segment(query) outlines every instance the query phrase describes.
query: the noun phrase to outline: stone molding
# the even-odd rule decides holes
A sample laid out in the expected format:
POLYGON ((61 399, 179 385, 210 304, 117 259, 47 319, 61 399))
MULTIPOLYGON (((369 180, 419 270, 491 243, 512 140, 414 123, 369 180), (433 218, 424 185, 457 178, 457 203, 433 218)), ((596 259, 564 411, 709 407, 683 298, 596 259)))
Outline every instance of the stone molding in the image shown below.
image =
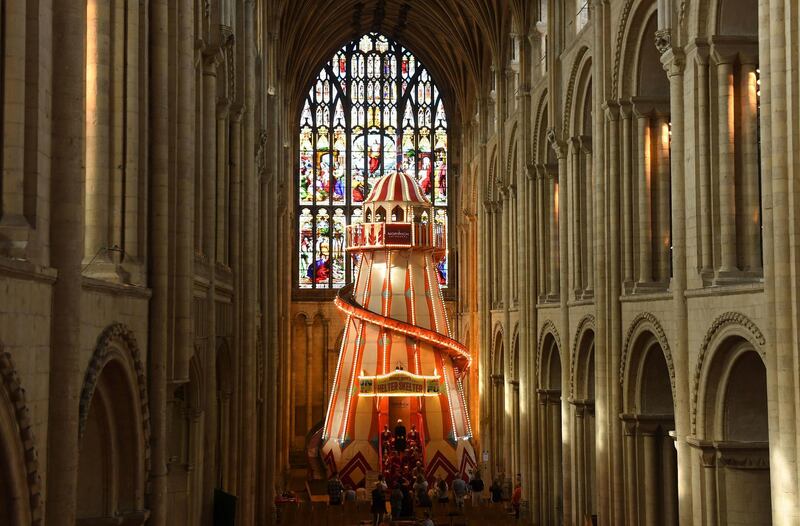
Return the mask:
POLYGON ((614 55, 614 66, 612 72, 612 86, 611 93, 615 96, 617 96, 619 83, 620 67, 620 63, 622 52, 622 42, 624 38, 629 16, 632 8, 633 0, 627 0, 622 11, 616 37, 614 55))
POLYGON ((136 381, 142 420, 142 429, 144 444, 145 476, 149 477, 150 467, 150 420, 147 390, 147 382, 138 344, 132 331, 122 323, 114 322, 103 330, 97 340, 94 352, 86 370, 80 396, 79 415, 79 438, 83 437, 92 399, 97 386, 98 379, 105 365, 114 358, 113 353, 114 343, 126 350, 131 362, 128 367, 132 364, 136 381))
POLYGON ((669 343, 664 330, 656 316, 649 312, 641 312, 634 317, 625 336, 620 359, 619 381, 620 386, 624 386, 631 352, 631 348, 636 337, 646 330, 652 333, 655 337, 661 348, 664 355, 668 370, 673 400, 673 404, 676 398, 675 371, 670 348, 669 343))
POLYGON ((540 383, 541 379, 541 366, 544 340, 547 335, 551 334, 555 341, 559 353, 561 353, 561 340, 556 326, 552 320, 546 320, 541 328, 537 345, 536 370, 540 380, 536 383, 540 383))
POLYGON ((755 323, 748 317, 740 312, 728 311, 717 317, 710 326, 701 344, 694 373, 691 397, 692 402, 690 410, 691 426, 691 432, 697 434, 697 415, 700 384, 711 344, 715 342, 722 333, 730 329, 737 335, 743 337, 753 345, 762 358, 766 362, 766 354, 764 350, 766 343, 766 338, 755 323))
POLYGON ((534 146, 534 153, 533 158, 540 162, 537 164, 543 164, 547 162, 547 158, 542 159, 538 159, 536 155, 539 149, 538 141, 541 136, 541 126, 546 124, 543 120, 543 113, 547 105, 547 91, 544 89, 539 99, 537 106, 537 111, 534 123, 534 142, 536 143, 534 146))
POLYGON ((593 331, 595 330, 595 317, 591 314, 587 314, 579 321, 572 344, 570 364, 569 389, 569 398, 575 398, 575 379, 578 348, 579 342, 582 341, 584 333, 590 329, 593 331))
POLYGON ((36 442, 24 390, 21 385, 16 368, 9 352, 3 350, 2 344, 0 344, 0 379, 13 406, 19 433, 19 437, 24 449, 24 460, 27 483, 31 523, 32 526, 41 526, 43 522, 43 499, 41 493, 41 478, 38 468, 38 455, 36 447, 36 442))
POLYGON ((588 47, 584 46, 579 50, 573 62, 566 93, 566 98, 564 104, 564 117, 562 127, 562 137, 567 137, 570 135, 569 130, 571 119, 572 104, 574 97, 575 85, 578 74, 582 68, 584 57, 588 51, 588 47))

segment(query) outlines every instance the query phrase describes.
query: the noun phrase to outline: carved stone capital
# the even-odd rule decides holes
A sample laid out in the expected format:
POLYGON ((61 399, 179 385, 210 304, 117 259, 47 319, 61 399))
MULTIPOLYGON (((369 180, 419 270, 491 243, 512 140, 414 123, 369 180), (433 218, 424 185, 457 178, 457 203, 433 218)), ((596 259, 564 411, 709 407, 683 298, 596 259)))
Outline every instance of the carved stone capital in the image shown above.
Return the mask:
POLYGON ((655 32, 655 45, 661 56, 668 51, 672 47, 671 40, 671 33, 670 29, 660 29, 655 32))

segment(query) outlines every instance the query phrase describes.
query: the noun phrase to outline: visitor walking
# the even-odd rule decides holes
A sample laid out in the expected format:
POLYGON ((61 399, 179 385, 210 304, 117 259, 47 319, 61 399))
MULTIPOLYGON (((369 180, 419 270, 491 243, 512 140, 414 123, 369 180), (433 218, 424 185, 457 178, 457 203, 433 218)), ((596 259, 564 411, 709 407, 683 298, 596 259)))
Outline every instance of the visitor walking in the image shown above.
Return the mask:
POLYGON ((372 491, 372 504, 371 509, 373 516, 373 526, 379 526, 383 521, 386 510, 385 496, 385 492, 380 482, 376 482, 373 490, 372 491))

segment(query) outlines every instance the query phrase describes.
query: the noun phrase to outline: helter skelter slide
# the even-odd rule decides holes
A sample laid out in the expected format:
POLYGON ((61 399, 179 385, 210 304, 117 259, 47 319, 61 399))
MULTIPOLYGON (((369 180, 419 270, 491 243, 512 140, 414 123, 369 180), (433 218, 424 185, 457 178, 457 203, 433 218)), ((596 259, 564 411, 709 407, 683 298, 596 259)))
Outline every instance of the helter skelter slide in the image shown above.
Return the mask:
POLYGON ((406 426, 415 425, 420 433, 426 474, 429 479, 437 475, 451 480, 466 473, 476 463, 471 441, 472 434, 462 383, 471 362, 469 351, 451 336, 446 309, 436 273, 436 263, 446 255, 446 234, 444 225, 433 223, 433 206, 410 176, 394 172, 379 179, 363 204, 363 223, 347 226, 346 251, 360 255, 355 283, 340 290, 334 303, 347 317, 323 431, 322 457, 329 471, 337 470, 344 484, 361 485, 368 473, 380 471, 381 432, 386 424, 392 431, 397 420, 402 419, 406 426))

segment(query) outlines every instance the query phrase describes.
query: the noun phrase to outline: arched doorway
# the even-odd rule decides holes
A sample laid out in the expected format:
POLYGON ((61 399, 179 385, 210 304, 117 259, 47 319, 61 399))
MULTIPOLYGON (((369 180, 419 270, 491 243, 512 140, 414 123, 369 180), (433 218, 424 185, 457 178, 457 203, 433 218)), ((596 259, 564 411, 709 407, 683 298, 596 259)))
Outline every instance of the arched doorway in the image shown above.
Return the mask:
POLYGON ((570 402, 573 407, 573 424, 575 460, 575 508, 579 525, 597 516, 595 426, 594 332, 590 328, 580 334, 576 355, 574 392, 570 402))
POLYGON ((144 508, 144 493, 146 477, 146 421, 144 417, 146 406, 145 389, 138 379, 143 378, 134 339, 127 331, 119 326, 113 326, 103 334, 88 367, 81 395, 81 409, 77 501, 77 524, 97 524, 112 519, 131 525, 143 524, 149 514, 144 508))
POLYGON ((665 351, 665 342, 661 341, 648 329, 643 329, 632 343, 629 363, 623 387, 624 391, 625 414, 621 416, 624 428, 624 447, 626 511, 627 523, 657 526, 673 526, 678 524, 677 457, 674 441, 674 407, 671 378, 665 351))
POLYGON ((769 436, 766 368, 760 355, 748 340, 733 336, 722 342, 712 356, 703 376, 700 394, 702 411, 698 416, 698 428, 704 435, 698 443, 702 451, 703 469, 703 490, 707 497, 705 511, 707 523, 726 524, 746 524, 756 526, 772 524, 769 458, 769 436))
POLYGON ((562 370, 559 347, 552 333, 548 333, 543 340, 542 356, 540 362, 538 387, 540 447, 542 457, 540 463, 540 479, 541 524, 548 525, 562 524, 563 518, 562 434, 561 427, 562 422, 561 409, 562 388, 561 381, 562 370))

